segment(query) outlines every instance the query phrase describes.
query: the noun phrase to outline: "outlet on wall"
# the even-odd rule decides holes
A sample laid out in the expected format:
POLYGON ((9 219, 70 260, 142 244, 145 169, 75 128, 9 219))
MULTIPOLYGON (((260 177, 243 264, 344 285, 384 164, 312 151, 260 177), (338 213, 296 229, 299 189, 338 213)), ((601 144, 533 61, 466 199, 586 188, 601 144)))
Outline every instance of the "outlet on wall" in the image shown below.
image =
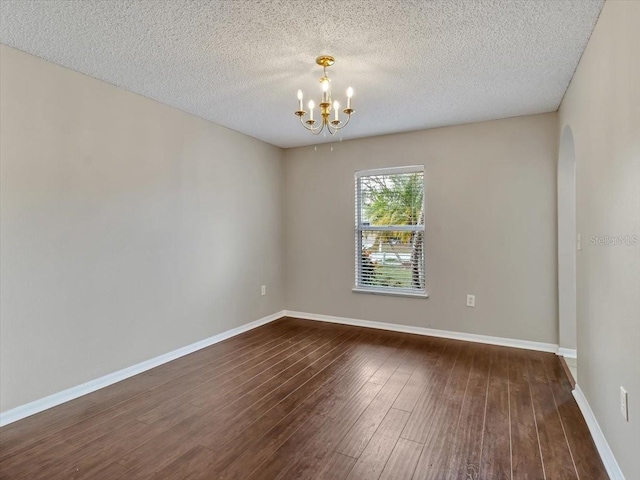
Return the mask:
POLYGON ((266 295, 266 285, 262 285, 261 288, 261 295, 264 296, 266 295))
POLYGON ((466 306, 469 307, 475 307, 475 295, 472 295, 468 294, 467 297, 466 306))
POLYGON ((624 417, 627 422, 629 421, 628 412, 628 395, 625 389, 621 386, 620 389, 620 407, 622 416, 624 417))

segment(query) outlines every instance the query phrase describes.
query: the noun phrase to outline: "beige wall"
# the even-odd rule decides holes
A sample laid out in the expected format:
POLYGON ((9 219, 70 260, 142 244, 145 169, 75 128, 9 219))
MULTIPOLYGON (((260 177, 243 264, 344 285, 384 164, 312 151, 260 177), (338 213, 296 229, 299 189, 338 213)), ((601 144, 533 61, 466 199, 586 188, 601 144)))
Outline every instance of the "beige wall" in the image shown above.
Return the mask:
POLYGON ((558 129, 568 126, 572 129, 575 143, 577 203, 577 229, 581 236, 582 250, 577 253, 577 321, 578 381, 627 479, 640 479, 640 338, 640 243, 633 246, 598 246, 591 243, 590 236, 640 235, 640 1, 606 1, 586 50, 560 108, 558 129), (628 392, 630 421, 626 422, 620 414, 619 388, 622 384, 628 392))
POLYGON ((0 409, 4 411, 279 311, 283 308, 281 260, 282 150, 264 143, 2 45, 0 52, 1 220, 0 409), (261 284, 267 284, 268 296, 260 297, 261 284))
POLYGON ((557 117, 553 113, 516 118, 285 150, 285 251, 286 305, 289 310, 552 343, 558 343, 556 209, 557 117), (351 293, 354 282, 354 172, 358 170, 414 164, 425 164, 426 192, 426 251, 428 300, 351 293), (467 293, 476 294, 476 308, 465 307, 467 293))

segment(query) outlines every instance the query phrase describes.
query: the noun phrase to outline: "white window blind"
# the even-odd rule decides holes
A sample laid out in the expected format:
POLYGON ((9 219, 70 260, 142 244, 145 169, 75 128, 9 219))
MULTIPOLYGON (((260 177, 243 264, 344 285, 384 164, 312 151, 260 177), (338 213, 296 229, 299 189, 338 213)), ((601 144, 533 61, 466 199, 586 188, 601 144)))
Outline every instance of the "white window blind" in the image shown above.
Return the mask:
POLYGON ((409 166, 356 172, 355 179, 356 201, 356 289, 375 292, 425 294, 424 209, 424 166, 409 166))

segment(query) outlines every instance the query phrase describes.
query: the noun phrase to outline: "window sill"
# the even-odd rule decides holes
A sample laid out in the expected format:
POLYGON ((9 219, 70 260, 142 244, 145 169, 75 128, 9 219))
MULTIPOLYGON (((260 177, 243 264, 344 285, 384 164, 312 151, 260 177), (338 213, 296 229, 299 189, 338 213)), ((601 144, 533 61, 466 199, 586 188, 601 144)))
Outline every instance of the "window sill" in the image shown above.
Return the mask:
POLYGON ((397 292, 381 290, 370 289, 360 288, 355 287, 351 289, 353 293, 364 294, 368 294, 390 296, 403 297, 414 298, 425 299, 429 298, 427 293, 419 293, 401 292, 397 292))

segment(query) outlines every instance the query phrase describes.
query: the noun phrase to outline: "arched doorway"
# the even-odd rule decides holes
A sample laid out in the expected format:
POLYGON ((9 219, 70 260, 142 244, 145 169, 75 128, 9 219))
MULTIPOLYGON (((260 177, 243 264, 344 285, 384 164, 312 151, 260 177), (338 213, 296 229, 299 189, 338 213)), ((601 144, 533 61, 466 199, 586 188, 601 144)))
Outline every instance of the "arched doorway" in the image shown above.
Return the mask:
MULTIPOLYGON (((560 354, 568 358, 576 358, 577 352, 576 276, 576 168, 575 151, 573 134, 571 128, 567 125, 563 129, 560 141, 557 178, 558 200, 558 286, 559 312, 559 338, 560 354)), ((566 361, 570 365, 576 362, 566 361)), ((575 379, 576 374, 572 371, 575 379)))

